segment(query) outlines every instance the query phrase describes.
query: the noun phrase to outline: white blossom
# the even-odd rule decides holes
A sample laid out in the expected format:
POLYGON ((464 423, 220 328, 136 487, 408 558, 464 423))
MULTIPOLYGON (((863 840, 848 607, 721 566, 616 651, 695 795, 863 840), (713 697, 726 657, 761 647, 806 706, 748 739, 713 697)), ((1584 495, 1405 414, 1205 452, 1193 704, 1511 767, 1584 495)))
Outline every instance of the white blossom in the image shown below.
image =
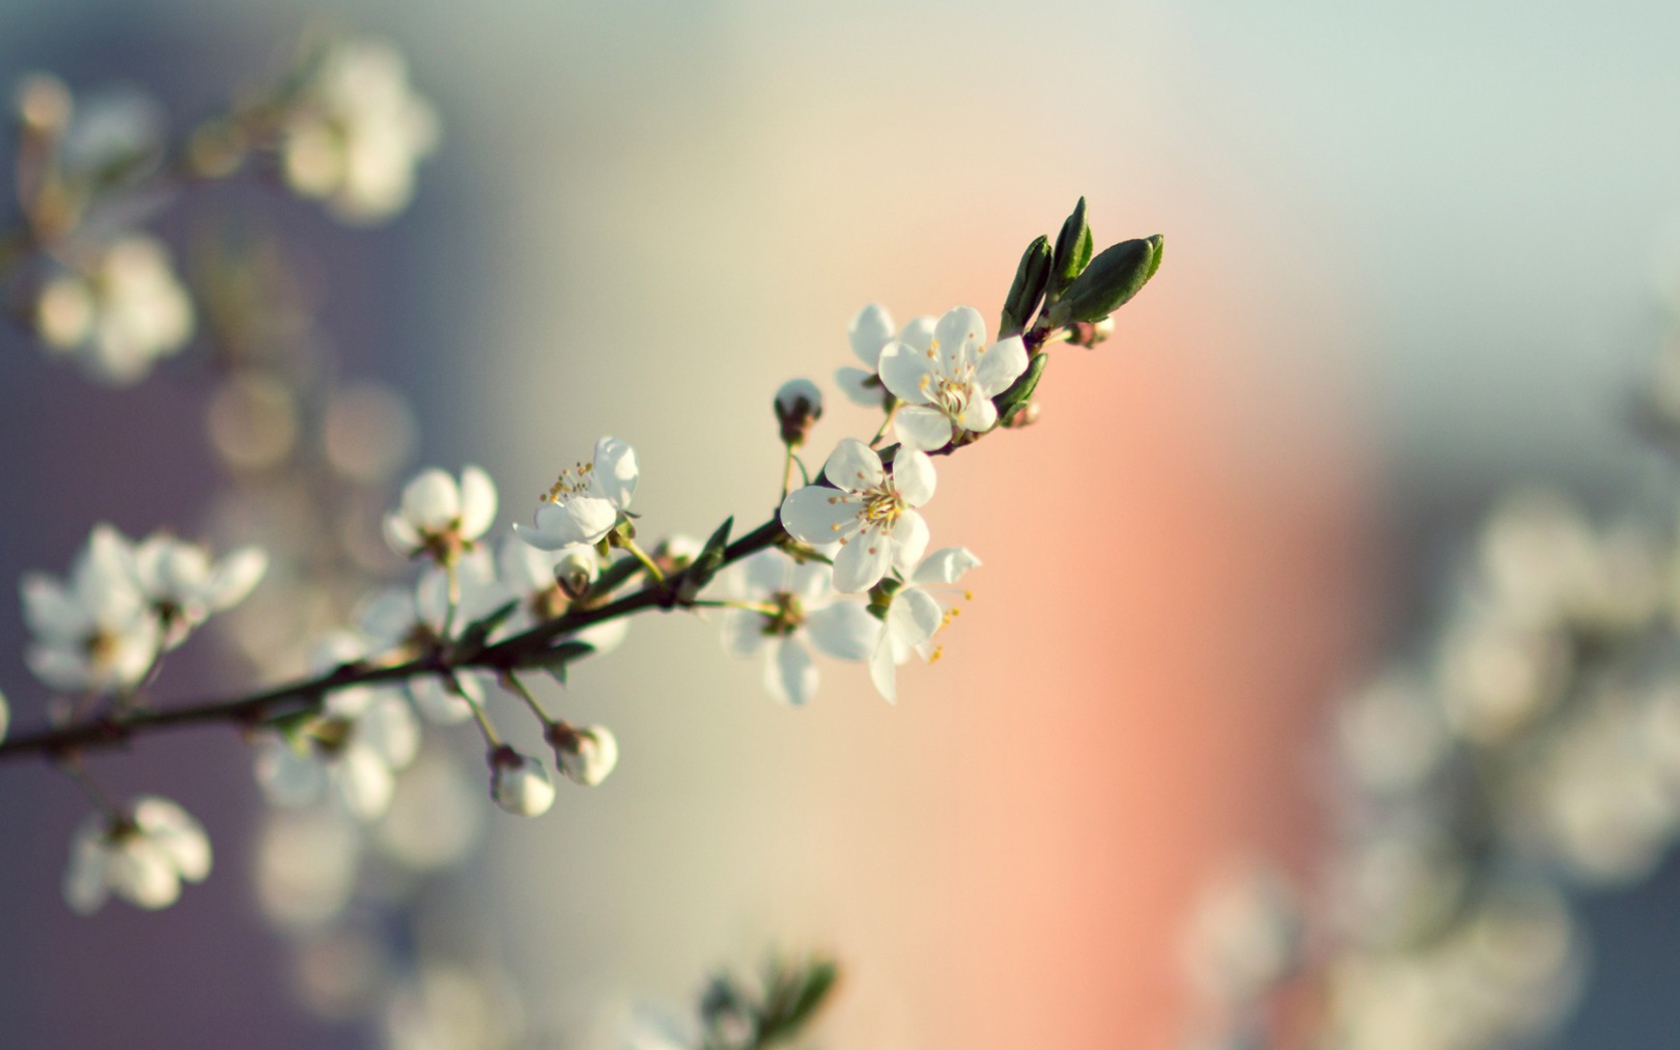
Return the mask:
POLYGON ((722 615, 723 644, 728 651, 743 658, 763 654, 765 688, 777 701, 802 705, 814 697, 820 674, 809 648, 841 660, 862 662, 873 649, 882 626, 860 601, 835 598, 832 585, 833 569, 817 560, 801 563, 779 550, 771 549, 755 554, 725 571, 724 590, 729 597, 764 609, 728 608, 722 615))
POLYGON ((99 250, 93 260, 83 269, 51 278, 43 284, 35 304, 36 331, 50 349, 72 354, 90 376, 115 385, 129 385, 142 379, 159 359, 180 351, 193 333, 193 306, 188 293, 175 274, 165 244, 149 235, 130 234, 99 250))
POLYGON ((25 574, 20 586, 24 617, 34 639, 25 654, 31 671, 48 686, 69 692, 110 693, 138 686, 153 663, 162 640, 159 623, 137 584, 132 543, 109 524, 99 524, 92 531, 66 582, 38 573, 25 574))
POLYGON ((233 607, 250 594, 267 570, 267 555, 257 547, 241 547, 215 562, 205 547, 159 532, 147 538, 135 548, 133 558, 137 583, 164 628, 167 645, 172 648, 183 642, 191 629, 201 624, 213 613, 233 607))
POLYGON ((574 544, 596 544, 614 529, 629 506, 637 485, 639 472, 633 448, 624 441, 608 436, 597 441, 592 462, 564 470, 538 507, 532 528, 514 528, 527 543, 543 550, 557 550, 574 544))
POLYGON ((491 795, 499 807, 512 814, 522 816, 537 816, 547 811, 552 804, 555 794, 554 786, 546 767, 538 760, 518 753, 511 748, 503 746, 496 749, 491 753, 492 780, 491 795))
POLYGON ((114 820, 103 814, 91 814, 75 833, 63 889, 66 902, 78 914, 92 914, 112 893, 143 909, 161 909, 178 900, 181 881, 199 883, 209 875, 212 862, 210 843, 200 823, 177 804, 161 797, 148 795, 136 798, 126 819, 114 820))
MULTIPOLYGON (((497 554, 498 576, 509 595, 520 600, 520 607, 496 636, 517 634, 564 613, 572 599, 566 588, 592 584, 600 573, 599 557, 593 548, 585 545, 571 545, 554 552, 533 547, 516 536, 507 536, 502 542, 497 554)), ((630 621, 627 616, 598 623, 565 637, 588 644, 599 654, 618 648, 628 634, 630 621)))
POLYGON ((895 433, 904 445, 931 451, 947 445, 959 431, 982 433, 996 425, 998 416, 992 398, 1006 391, 1028 366, 1028 354, 1020 337, 1014 335, 987 346, 985 320, 971 307, 955 307, 938 320, 931 344, 924 349, 904 342, 892 342, 880 352, 880 376, 889 391, 904 402, 895 422, 895 433))
POLYGON ((618 748, 615 737, 607 727, 599 725, 579 727, 556 725, 549 731, 549 738, 554 747, 557 766, 564 775, 577 784, 590 787, 599 785, 615 768, 618 757, 618 748))
MULTIPOLYGON (((866 367, 842 367, 835 372, 837 384, 850 400, 867 407, 880 408, 888 396, 877 373, 883 348, 894 341, 892 318, 883 306, 872 303, 863 308, 847 326, 848 340, 853 353, 866 367)), ((898 341, 924 351, 932 344, 935 318, 923 315, 911 321, 897 336, 898 341)))
POLYGON ((813 484, 790 494, 780 510, 781 523, 793 537, 814 545, 842 544, 834 559, 834 588, 847 593, 863 593, 880 581, 891 567, 908 573, 924 553, 928 540, 928 527, 917 509, 933 497, 937 478, 930 457, 915 448, 900 448, 889 476, 877 453, 859 440, 847 438, 841 441, 824 466, 824 476, 837 489, 813 484))
POLYGON ((280 150, 285 181, 299 195, 326 200, 328 210, 343 222, 374 224, 402 211, 413 197, 416 165, 437 146, 440 123, 430 105, 411 90, 403 57, 387 43, 375 40, 342 40, 334 42, 322 57, 282 133, 280 150))
POLYGON ((3 693, 0 693, 0 742, 3 742, 9 729, 10 715, 9 705, 3 693))
POLYGON ((929 662, 937 657, 931 638, 957 614, 957 608, 943 608, 935 595, 940 592, 957 590, 954 586, 967 571, 982 564, 968 548, 943 548, 927 556, 893 594, 879 639, 870 657, 871 678, 880 694, 890 702, 896 702, 896 667, 908 661, 913 652, 929 662))
MULTIPOLYGON (((399 691, 386 687, 353 686, 328 693, 320 716, 286 736, 267 733, 256 744, 255 769, 257 780, 271 803, 283 806, 308 805, 330 793, 352 817, 369 822, 382 816, 391 802, 395 773, 413 761, 420 744, 420 724, 399 691)), ((328 635, 318 645, 311 664, 317 673, 324 673, 366 655, 366 641, 347 634, 328 635)))
POLYGON ((475 466, 467 466, 462 472, 459 483, 442 469, 430 468, 415 476, 404 488, 399 509, 387 514, 384 520, 384 534, 392 549, 410 559, 426 556, 440 564, 446 564, 475 547, 477 541, 494 523, 498 502, 494 483, 484 471, 475 466))

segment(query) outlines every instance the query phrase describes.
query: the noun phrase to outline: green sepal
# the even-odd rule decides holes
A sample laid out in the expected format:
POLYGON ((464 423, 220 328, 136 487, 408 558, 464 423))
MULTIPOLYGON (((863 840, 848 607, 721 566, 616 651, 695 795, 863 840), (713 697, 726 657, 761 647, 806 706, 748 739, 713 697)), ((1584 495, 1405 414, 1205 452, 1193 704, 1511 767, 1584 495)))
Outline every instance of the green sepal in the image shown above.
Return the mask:
POLYGON ((1146 238, 1129 240, 1110 247, 1096 257, 1051 310, 1049 320, 1056 327, 1070 323, 1101 321, 1134 297, 1159 269, 1163 250, 1163 239, 1160 234, 1146 238))
POLYGON ((551 675, 563 686, 567 684, 567 671, 569 664, 590 655, 595 651, 593 646, 583 642, 573 640, 562 642, 556 645, 521 658, 520 667, 541 669, 551 675))
POLYGON ((1046 302, 1055 303, 1069 286, 1083 271, 1092 259, 1094 243, 1086 218, 1086 200, 1081 196, 1074 210, 1065 221, 1057 237, 1046 292, 1046 302))
POLYGON ((1030 356, 1027 368, 1010 387, 993 399, 1000 425, 1006 425, 1011 418, 1026 405, 1037 386, 1048 361, 1048 353, 1040 352, 1030 356))
POLYGON ((730 516, 716 529, 706 541, 701 551, 682 573, 676 585, 677 600, 684 604, 692 603, 723 566, 725 554, 733 526, 733 516, 730 516))
POLYGON ((1043 298, 1050 275, 1053 253, 1047 237, 1041 235, 1030 244, 1023 254, 1004 306, 1000 323, 999 338, 1019 335, 1026 327, 1043 298))

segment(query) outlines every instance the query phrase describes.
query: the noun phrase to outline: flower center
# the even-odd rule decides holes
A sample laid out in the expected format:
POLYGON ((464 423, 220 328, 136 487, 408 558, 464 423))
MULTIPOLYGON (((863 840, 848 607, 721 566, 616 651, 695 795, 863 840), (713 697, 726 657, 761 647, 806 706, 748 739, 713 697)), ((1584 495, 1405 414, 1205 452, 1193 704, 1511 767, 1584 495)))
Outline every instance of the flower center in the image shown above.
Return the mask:
POLYGON ((563 471, 548 491, 542 498, 549 502, 562 505, 572 498, 589 493, 594 467, 593 463, 580 463, 563 471))
POLYGON ((882 487, 865 492, 859 516, 866 526, 893 524, 905 508, 905 503, 891 483, 887 482, 882 487))
POLYGON ((805 622, 805 613, 797 596, 788 592, 778 592, 769 596, 769 604, 775 607, 775 611, 762 614, 764 621, 760 630, 764 635, 774 637, 784 637, 794 634, 805 622))

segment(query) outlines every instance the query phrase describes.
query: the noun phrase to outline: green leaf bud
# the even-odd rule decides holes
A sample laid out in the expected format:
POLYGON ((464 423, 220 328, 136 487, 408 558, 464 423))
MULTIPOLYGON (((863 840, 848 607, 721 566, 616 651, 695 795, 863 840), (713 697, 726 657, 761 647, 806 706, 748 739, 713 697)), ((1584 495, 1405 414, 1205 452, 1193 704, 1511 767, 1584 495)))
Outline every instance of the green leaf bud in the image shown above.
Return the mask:
POLYGON ((1160 234, 1148 238, 1129 240, 1112 246, 1098 255, 1068 289, 1065 295, 1050 312, 1050 322, 1055 328, 1074 322, 1099 322, 1128 301, 1148 282, 1160 265, 1163 241, 1160 234))
POLYGON ((1042 301, 1051 272, 1052 251, 1047 237, 1040 236, 1030 244, 1022 256, 1003 309, 998 338, 1021 334, 1042 301))

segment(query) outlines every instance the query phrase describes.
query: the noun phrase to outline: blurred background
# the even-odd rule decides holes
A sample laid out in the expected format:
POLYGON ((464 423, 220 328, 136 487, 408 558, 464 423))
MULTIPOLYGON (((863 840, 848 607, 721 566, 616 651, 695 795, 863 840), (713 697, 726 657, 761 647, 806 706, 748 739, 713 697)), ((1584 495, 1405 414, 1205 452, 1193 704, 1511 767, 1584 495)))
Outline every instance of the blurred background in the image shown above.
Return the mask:
MULTIPOLYGON (((621 653, 577 670, 565 711, 613 725, 624 756, 612 780, 532 822, 494 814, 447 922, 478 932, 540 1023, 587 1046, 627 1002, 687 1003, 712 966, 751 962, 769 944, 832 949, 849 975, 821 1039, 831 1046, 1174 1046, 1185 1014, 1178 946, 1187 911, 1210 875, 1251 855, 1307 872, 1325 835, 1324 707, 1416 628, 1470 525, 1511 480, 1547 479, 1599 501, 1647 490, 1656 467, 1627 430, 1629 396, 1649 366, 1680 257, 1680 70, 1671 59, 1680 10, 1656 4, 1045 4, 500 3, 0 3, 0 80, 51 69, 75 88, 144 84, 185 127, 277 58, 312 16, 395 42, 444 130, 411 208, 392 226, 358 232, 260 189, 223 203, 263 208, 311 260, 307 283, 347 377, 379 378, 410 399, 421 425, 414 465, 480 463, 501 485, 505 524, 606 432, 636 445, 644 532, 705 534, 726 514, 755 519, 773 509, 781 466, 768 401, 783 379, 808 375, 832 394, 815 446, 874 425, 833 395, 849 317, 874 300, 902 320, 969 302, 994 319, 1021 249, 1086 195, 1098 244, 1162 232, 1168 261, 1098 349, 1057 351, 1038 425, 942 465, 934 538, 976 550, 975 596, 936 666, 906 671, 897 707, 882 704, 858 669, 827 665, 817 701, 793 712, 761 695, 758 665, 726 657, 711 626, 676 617, 638 623, 621 653)), ((63 854, 83 801, 44 768, 0 773, 1 1043, 25 1046, 379 1046, 375 1028, 313 1014, 252 890, 258 794, 232 735, 206 729, 108 762, 116 786, 174 796, 204 820, 217 847, 217 875, 162 915, 117 907, 80 921, 59 903, 63 854)), ((202 522, 217 483, 200 422, 208 381, 182 362, 130 390, 97 389, 14 333, 0 355, 0 577, 65 566, 95 520, 139 532, 202 522)), ((1673 1027, 1680 961, 1647 934, 1679 915, 1680 872, 1665 869, 1640 890, 1594 901, 1589 916, 1599 974, 1563 1042, 1576 1047, 1656 1046, 1673 1027)), ((182 698, 224 693, 238 671, 204 656, 165 685, 182 698)), ((41 718, 21 660, 0 662, 16 726, 41 718)), ((0 603, 0 652, 22 647, 19 612, 0 603)))

